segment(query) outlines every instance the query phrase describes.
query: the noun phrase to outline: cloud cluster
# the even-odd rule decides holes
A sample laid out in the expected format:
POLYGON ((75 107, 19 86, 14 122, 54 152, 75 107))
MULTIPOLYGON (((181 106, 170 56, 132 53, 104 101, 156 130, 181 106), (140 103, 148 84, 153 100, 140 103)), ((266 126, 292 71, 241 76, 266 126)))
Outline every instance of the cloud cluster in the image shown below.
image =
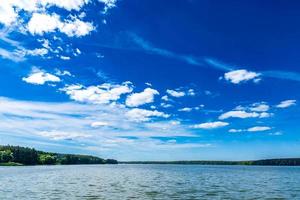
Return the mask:
POLYGON ((140 122, 149 121, 150 119, 150 117, 160 117, 167 118, 171 116, 162 112, 160 112, 156 110, 152 111, 153 110, 149 110, 143 109, 135 108, 130 110, 129 110, 126 115, 130 120, 140 122))
POLYGON ((141 105, 147 104, 148 103, 152 103, 154 101, 154 97, 155 95, 159 95, 159 93, 158 91, 151 88, 147 88, 142 92, 138 93, 134 93, 128 96, 126 100, 126 105, 130 107, 137 107, 141 105))
POLYGON ((82 85, 70 85, 63 88, 60 90, 62 91, 69 95, 71 99, 80 102, 90 103, 97 104, 107 104, 113 101, 119 100, 121 96, 121 95, 131 93, 133 89, 131 83, 129 82, 125 82, 120 85, 118 84, 114 84, 106 83, 99 85, 86 87, 82 85))
POLYGON ((256 126, 254 127, 249 128, 247 129, 230 129, 229 132, 232 133, 248 132, 259 132, 271 130, 273 128, 266 126, 256 126))
POLYGON ((261 102, 259 103, 254 103, 249 106, 238 106, 234 109, 230 111, 224 113, 219 116, 219 119, 224 120, 224 119, 233 118, 239 118, 243 119, 248 118, 267 118, 272 116, 274 114, 267 112, 270 110, 270 106, 266 103, 265 102, 261 102))
POLYGON ((53 32, 57 30, 71 37, 74 36, 80 37, 86 35, 91 32, 94 28, 92 24, 93 23, 81 21, 78 17, 73 17, 73 19, 66 19, 63 21, 61 20, 59 15, 55 13, 48 14, 47 8, 55 6, 64 9, 68 11, 74 10, 79 11, 85 4, 89 3, 89 0, 71 0, 67 1, 59 0, 30 0, 26 1, 22 0, 9 0, 7 1, 3 1, 0 5, 0 22, 6 26, 11 26, 16 25, 25 27, 31 34, 37 34, 41 35, 48 32, 53 32), (20 18, 23 10, 31 17, 27 22, 20 18))
POLYGON ((38 13, 34 13, 28 23, 28 31, 32 34, 42 35, 45 33, 51 32, 58 31, 65 34, 70 37, 74 36, 79 37, 87 35, 92 31, 95 29, 95 28, 92 23, 88 22, 84 22, 81 20, 77 18, 70 20, 61 21, 60 17, 56 14, 48 15, 50 14, 38 13))
POLYGON ((296 105, 296 100, 287 100, 280 102, 281 103, 276 106, 278 108, 288 108, 288 107, 296 105))
POLYGON ((234 84, 238 84, 244 82, 248 82, 246 81, 253 80, 255 82, 259 82, 261 74, 254 72, 243 69, 239 70, 236 70, 225 73, 224 76, 225 80, 229 81, 234 84))
POLYGON ((233 118, 243 118, 241 119, 250 118, 263 118, 271 116, 267 113, 248 112, 244 111, 234 110, 233 111, 229 111, 219 116, 219 119, 224 120, 224 119, 233 118))
POLYGON ((48 82, 59 82, 62 80, 59 77, 54 75, 38 69, 33 69, 33 70, 29 76, 27 77, 23 77, 22 80, 28 83, 38 85, 42 85, 48 82))
POLYGON ((210 147, 211 145, 207 143, 179 143, 175 140, 168 140, 152 139, 156 137, 170 138, 175 137, 196 137, 189 128, 177 121, 167 120, 168 115, 155 111, 150 112, 146 110, 134 108, 132 110, 119 105, 89 104, 84 104, 73 102, 64 103, 25 101, 11 99, 0 97, 0 133, 7 133, 11 136, 26 138, 31 138, 31 145, 38 141, 50 144, 58 144, 73 147, 81 148, 86 151, 92 149, 95 154, 99 151, 103 156, 103 151, 108 152, 108 156, 112 156, 112 153, 125 151, 134 152, 140 149, 151 152, 155 150, 173 150, 178 148, 182 149, 210 147), (157 118, 154 121, 149 119, 153 117, 157 118))
POLYGON ((194 125, 193 128, 208 129, 212 129, 228 126, 229 124, 230 123, 219 121, 215 121, 217 122, 210 122, 198 124, 194 125))

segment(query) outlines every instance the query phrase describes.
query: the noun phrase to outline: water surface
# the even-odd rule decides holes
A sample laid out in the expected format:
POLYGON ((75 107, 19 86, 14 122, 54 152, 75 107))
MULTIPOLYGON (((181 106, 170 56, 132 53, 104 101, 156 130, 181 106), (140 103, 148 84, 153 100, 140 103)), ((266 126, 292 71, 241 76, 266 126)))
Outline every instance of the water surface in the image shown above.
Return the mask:
POLYGON ((40 166, 18 167, 0 167, 0 199, 8 200, 47 199, 90 199, 103 199, 107 200, 112 199, 201 199, 300 199, 300 167, 280 167, 248 166, 214 166, 192 165, 76 165, 71 166, 40 166))

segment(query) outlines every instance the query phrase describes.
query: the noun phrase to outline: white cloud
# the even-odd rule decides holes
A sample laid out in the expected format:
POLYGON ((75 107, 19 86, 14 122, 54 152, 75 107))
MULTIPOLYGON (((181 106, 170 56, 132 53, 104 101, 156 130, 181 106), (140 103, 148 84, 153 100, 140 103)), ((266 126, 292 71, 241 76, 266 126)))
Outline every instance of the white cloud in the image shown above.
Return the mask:
POLYGON ((225 79, 225 80, 229 81, 234 84, 238 84, 242 82, 247 82, 245 81, 253 80, 253 78, 255 82, 257 82, 261 79, 257 78, 261 75, 259 73, 248 71, 244 69, 240 69, 242 70, 236 70, 225 73, 224 77, 225 79))
POLYGON ((178 111, 183 112, 190 112, 194 109, 193 108, 185 107, 186 108, 178 109, 178 111))
POLYGON ((163 119, 171 116, 158 111, 150 112, 146 110, 136 108, 132 110, 119 105, 103 104, 98 105, 92 104, 83 104, 75 102, 61 103, 45 102, 23 101, 16 100, 0 97, 0 132, 15 133, 20 136, 21 134, 38 135, 42 131, 50 132, 54 131, 58 131, 66 133, 79 133, 82 135, 92 135, 91 141, 94 142, 99 141, 101 146, 101 141, 98 137, 116 137, 125 136, 146 137, 161 136, 165 137, 176 136, 183 136, 192 135, 189 130, 179 123, 172 124, 172 121, 167 121, 163 119), (168 124, 175 129, 166 130, 162 133, 152 129, 151 123, 159 123, 168 124), (155 122, 148 122, 152 117, 156 118, 155 122), (101 131, 100 127, 102 127, 105 126, 105 131, 101 131))
POLYGON ((103 12, 105 13, 110 9, 116 6, 116 4, 117 0, 99 0, 99 2, 101 2, 105 4, 104 11, 103 12))
POLYGON ((69 71, 65 70, 62 71, 58 69, 55 69, 56 72, 54 73, 58 76, 73 76, 69 71))
POLYGON ((201 109, 201 108, 205 107, 202 103, 201 105, 194 107, 186 107, 179 109, 178 110, 178 111, 183 112, 190 112, 194 110, 196 110, 196 111, 201 109))
POLYGON ((90 0, 35 0, 39 3, 45 6, 56 6, 62 8, 63 8, 69 11, 74 10, 78 11, 86 4, 90 2, 90 0))
POLYGON ((126 105, 130 107, 135 107, 149 103, 152 103, 154 101, 154 97, 155 95, 159 95, 159 92, 156 90, 150 88, 146 88, 143 92, 138 93, 134 93, 128 96, 126 100, 126 105))
POLYGON ((177 98, 182 97, 186 95, 185 92, 181 91, 177 91, 168 89, 166 92, 170 95, 170 96, 175 97, 177 98))
POLYGON ((274 113, 272 113, 263 112, 259 114, 259 118, 268 118, 274 115, 272 114, 274 113))
POLYGON ((271 130, 271 128, 266 126, 254 126, 256 127, 252 127, 247 129, 230 129, 229 132, 232 133, 248 132, 255 132, 266 131, 271 130))
POLYGON ((272 128, 265 126, 257 126, 247 129, 248 132, 257 132, 270 130, 272 128))
MULTIPOLYGON (((133 121, 127 115, 129 109, 123 106, 107 104, 86 104, 74 102, 56 102, 22 101, 0 97, 0 132, 1 138, 4 142, 8 138, 14 137, 15 141, 20 141, 25 145, 33 145, 40 144, 52 146, 65 150, 75 149, 87 153, 92 150, 97 155, 104 157, 109 157, 113 156, 117 159, 123 159, 127 156, 131 156, 135 152, 139 152, 143 151, 146 155, 151 152, 156 151, 160 156, 162 152, 168 154, 174 153, 176 149, 201 148, 204 147, 214 147, 210 144, 189 142, 183 143, 177 143, 172 140, 164 141, 153 137, 175 138, 180 136, 189 137, 198 137, 189 127, 184 124, 167 120, 165 118, 155 117, 155 122, 147 121, 149 122, 133 121), (92 127, 91 124, 95 122, 107 122, 110 126, 100 127, 92 127), (62 142, 57 140, 72 140, 72 142, 62 142), (119 155, 120 152, 125 153, 117 157, 113 155, 119 155)), ((134 159, 135 155, 127 160, 134 159)))
POLYGON ((59 28, 61 32, 62 32, 69 36, 70 37, 76 36, 77 37, 85 36, 87 35, 95 29, 95 28, 92 23, 88 22, 81 21, 80 19, 74 19, 76 20, 64 22, 62 26, 62 27, 59 28))
POLYGON ((242 132, 245 130, 241 129, 231 129, 227 132, 233 133, 237 133, 242 132))
POLYGON ((144 121, 149 121, 150 119, 150 117, 160 117, 167 118, 171 116, 162 112, 160 112, 156 110, 152 111, 153 110, 148 110, 135 108, 130 110, 129 110, 126 115, 133 121, 143 122, 144 121))
POLYGON ((218 119, 225 120, 223 119, 234 118, 243 118, 241 119, 248 118, 264 118, 269 117, 272 115, 269 113, 264 112, 262 113, 252 112, 248 112, 240 110, 234 110, 232 111, 231 111, 224 113, 218 117, 220 118, 218 119))
POLYGON ((104 104, 112 102, 110 101, 115 101, 119 99, 123 94, 131 93, 133 89, 130 82, 125 82, 121 85, 115 84, 117 85, 115 85, 107 83, 101 85, 85 87, 81 85, 70 85, 60 90, 63 91, 68 95, 70 96, 70 98, 76 101, 97 104, 104 104))
POLYGON ((199 124, 193 126, 193 128, 208 129, 212 129, 222 127, 230 125, 228 124, 230 123, 219 121, 215 121, 217 122, 210 122, 199 124))
POLYGON ((169 101, 169 99, 167 95, 164 95, 161 99, 165 101, 169 101))
POLYGON ((28 30, 31 34, 36 35, 34 34, 42 35, 45 33, 49 32, 53 32, 57 29, 62 26, 62 21, 61 23, 60 18, 57 14, 47 15, 49 14, 39 13, 34 13, 28 23, 28 30))
POLYGON ((32 17, 31 18, 28 23, 27 27, 29 32, 34 35, 42 35, 45 33, 57 31, 57 30, 61 32, 66 34, 67 36, 72 37, 74 36, 79 37, 87 35, 92 31, 95 29, 91 22, 84 22, 77 18, 76 18, 72 20, 67 20, 63 22, 61 21, 60 17, 56 14, 48 15, 50 14, 40 13, 33 13, 32 17))
POLYGON ((6 0, 1 2, 0 7, 0 23, 5 24, 3 25, 8 26, 18 21, 19 13, 19 12, 24 11, 31 13, 34 12, 40 12, 44 11, 49 7, 54 6, 65 9, 69 11, 74 10, 78 11, 86 4, 90 2, 90 0, 6 0))
POLYGON ((273 133, 269 133, 269 135, 274 136, 279 136, 283 135, 283 133, 279 131, 273 133))
POLYGON ((61 56, 59 57, 63 60, 70 60, 71 58, 67 56, 61 56))
POLYGON ((254 103, 250 109, 251 111, 258 112, 265 112, 269 110, 270 108, 270 106, 264 103, 256 103, 255 105, 254 103))
POLYGON ((219 119, 223 119, 222 120, 230 118, 252 118, 259 117, 259 114, 255 112, 247 113, 249 112, 243 111, 230 111, 225 113, 223 113, 220 117, 219 115, 219 119))
POLYGON ((60 82, 61 80, 60 78, 52 74, 36 69, 34 69, 31 74, 27 77, 23 77, 22 80, 28 83, 38 85, 42 85, 46 83, 47 82, 60 82))
POLYGON ((173 105, 163 102, 159 105, 164 108, 168 108, 173 107, 173 105))
POLYGON ((44 131, 36 132, 36 134, 41 136, 49 138, 55 140, 67 140, 82 139, 91 137, 92 136, 85 133, 75 132, 68 132, 53 130, 49 131, 44 131))
POLYGON ((24 56, 24 52, 23 54, 22 52, 17 50, 18 51, 9 51, 5 49, 1 48, 0 49, 0 55, 2 58, 11 60, 16 62, 20 62, 25 60, 24 56))
POLYGON ((28 55, 35 56, 43 56, 47 54, 48 54, 48 49, 44 48, 35 48, 37 49, 29 50, 27 50, 24 52, 28 55))
POLYGON ((296 100, 286 100, 281 102, 279 102, 281 103, 276 106, 278 108, 285 108, 296 105, 296 100))
POLYGON ((187 95, 191 96, 195 96, 196 94, 194 90, 195 89, 190 89, 187 91, 187 95))
POLYGON ((9 1, 2 1, 0 5, 0 22, 3 24, 7 26, 13 23, 16 19, 18 15, 15 11, 13 7, 11 5, 9 1))

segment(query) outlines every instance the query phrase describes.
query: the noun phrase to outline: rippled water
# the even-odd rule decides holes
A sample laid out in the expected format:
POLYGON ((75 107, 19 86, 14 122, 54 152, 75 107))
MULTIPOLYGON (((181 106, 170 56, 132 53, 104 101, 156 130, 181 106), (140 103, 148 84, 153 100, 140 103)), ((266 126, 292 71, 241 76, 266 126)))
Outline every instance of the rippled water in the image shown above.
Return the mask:
POLYGON ((212 166, 190 165, 82 165, 80 166, 43 166, 21 167, 0 167, 0 199, 26 200, 29 199, 81 199, 147 199, 300 199, 300 167, 265 167, 243 166, 212 166))

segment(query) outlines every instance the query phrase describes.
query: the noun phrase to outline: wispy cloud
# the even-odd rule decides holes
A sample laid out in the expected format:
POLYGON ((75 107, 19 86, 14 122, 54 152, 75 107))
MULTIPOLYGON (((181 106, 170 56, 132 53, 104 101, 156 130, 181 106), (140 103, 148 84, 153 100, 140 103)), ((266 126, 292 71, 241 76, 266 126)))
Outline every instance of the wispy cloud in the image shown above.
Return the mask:
POLYGON ((267 77, 274 78, 276 78, 285 80, 300 81, 300 73, 287 71, 275 70, 271 70, 273 71, 263 71, 262 74, 267 77))
MULTIPOLYGON (((269 71, 264 71, 252 72, 258 74, 259 74, 264 77, 274 78, 279 79, 295 81, 300 81, 300 73, 296 72, 287 71, 279 70, 267 70, 269 71)), ((210 58, 211 59, 205 59, 206 63, 217 68, 217 66, 220 70, 231 71, 229 72, 240 70, 242 69, 246 70, 250 70, 246 68, 248 67, 242 66, 238 66, 226 64, 218 61, 214 59, 210 58)))
POLYGON ((231 71, 235 69, 235 67, 231 66, 216 60, 216 59, 209 58, 205 58, 204 61, 209 65, 216 68, 221 70, 224 71, 231 71))
MULTIPOLYGON (((132 32, 128 32, 129 37, 131 38, 133 42, 141 48, 148 53, 149 53, 162 56, 173 59, 179 60, 191 65, 202 66, 200 67, 205 67, 209 66, 215 69, 228 72, 236 70, 244 69, 247 70, 247 68, 228 64, 224 63, 213 58, 203 57, 197 57, 189 55, 185 55, 178 53, 162 48, 157 47, 152 44, 146 40, 136 34, 132 32)), ((266 77, 281 79, 297 81, 300 81, 300 73, 294 72, 285 71, 277 70, 272 70, 268 71, 256 72, 256 73, 266 77)))
POLYGON ((62 142, 61 144, 66 144, 70 140, 75 147, 82 143, 86 147, 97 146, 108 150, 114 153, 117 149, 127 151, 125 150, 136 151, 133 149, 141 148, 150 145, 149 152, 154 149, 169 148, 192 148, 207 147, 203 144, 194 145, 189 144, 163 142, 166 140, 154 139, 152 137, 161 137, 165 138, 180 137, 194 137, 196 136, 188 126, 180 123, 176 123, 172 120, 165 119, 166 115, 155 111, 150 113, 145 110, 141 110, 140 114, 146 114, 148 118, 156 117, 156 121, 137 121, 129 119, 126 115, 132 110, 119 105, 104 105, 84 104, 73 102, 66 103, 58 102, 54 103, 44 102, 24 101, 0 97, 0 135, 3 136, 2 133, 9 133, 11 136, 32 138, 37 141, 47 141, 51 143, 62 142), (136 139, 123 139, 127 137, 132 137, 136 139))
POLYGON ((190 55, 184 55, 173 52, 162 48, 156 47, 149 42, 145 40, 136 34, 132 32, 128 32, 129 37, 131 38, 134 43, 149 53, 158 55, 175 59, 185 62, 192 65, 203 66, 203 62, 199 59, 190 55))

